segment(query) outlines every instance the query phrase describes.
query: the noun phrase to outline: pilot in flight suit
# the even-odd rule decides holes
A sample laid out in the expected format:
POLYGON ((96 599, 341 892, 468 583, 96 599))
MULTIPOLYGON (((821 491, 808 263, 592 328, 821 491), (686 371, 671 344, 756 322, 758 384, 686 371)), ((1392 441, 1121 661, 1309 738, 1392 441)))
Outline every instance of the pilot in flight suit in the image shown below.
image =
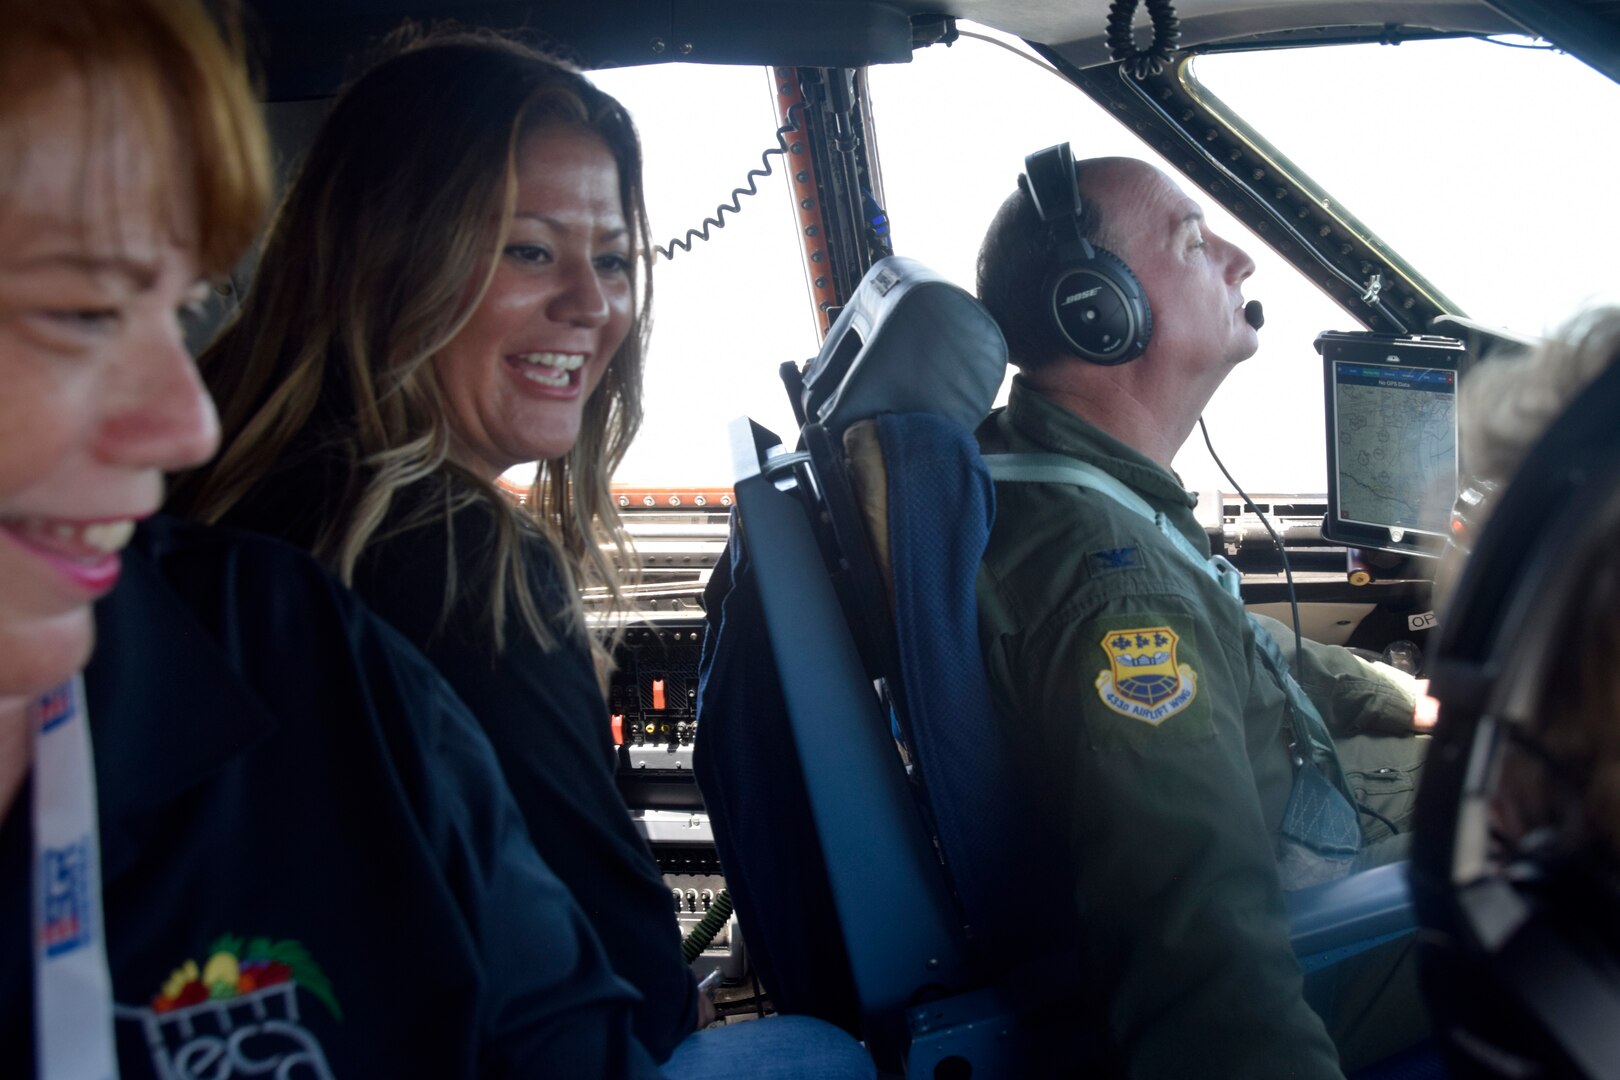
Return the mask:
POLYGON ((1099 1022, 1127 1074, 1134 1077, 1329 1078, 1416 1041, 1426 1027, 1413 982, 1384 988, 1407 943, 1372 954, 1308 992, 1290 946, 1283 893, 1400 856, 1405 836, 1379 842, 1408 819, 1412 779, 1427 739, 1414 738, 1411 680, 1338 649, 1307 642, 1300 658, 1278 623, 1247 617, 1231 573, 1209 562, 1208 541, 1170 462, 1223 378, 1258 347, 1255 328, 1245 320, 1241 285, 1254 268, 1246 254, 1208 229, 1199 210, 1167 177, 1139 161, 1083 162, 1078 173, 1084 208, 1072 226, 1128 263, 1152 313, 1151 334, 1127 363, 1090 362, 1052 327, 1063 235, 1040 216, 1026 190, 1007 200, 980 249, 979 290, 1021 368, 1008 405, 982 424, 978 437, 997 481, 995 521, 977 582, 981 645, 998 712, 1019 745, 1035 749, 1029 765, 1036 795, 1065 831, 1082 960, 1097 992, 1099 1022), (994 454, 1043 455, 1045 476, 999 472, 994 454))

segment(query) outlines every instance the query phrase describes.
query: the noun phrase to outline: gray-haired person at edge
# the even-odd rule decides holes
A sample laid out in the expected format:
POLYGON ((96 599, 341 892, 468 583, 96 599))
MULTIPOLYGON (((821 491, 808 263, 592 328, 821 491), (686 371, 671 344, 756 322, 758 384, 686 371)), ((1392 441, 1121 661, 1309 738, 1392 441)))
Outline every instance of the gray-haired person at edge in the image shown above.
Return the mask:
POLYGON ((1458 805, 1450 823, 1436 815, 1434 827, 1453 834, 1423 836, 1450 858, 1429 867, 1431 945, 1423 956, 1425 983, 1456 1080, 1534 1076, 1583 1078, 1607 1075, 1614 1066, 1616 919, 1620 901, 1620 689, 1614 662, 1620 651, 1620 574, 1612 504, 1592 495, 1614 486, 1590 454, 1599 426, 1615 422, 1600 400, 1578 400, 1596 380, 1610 386, 1620 357, 1620 306, 1586 310, 1530 353, 1488 360, 1475 367, 1459 387, 1459 460, 1461 486, 1449 549, 1436 581, 1441 619, 1479 616, 1482 595, 1499 603, 1493 656, 1543 658, 1490 677, 1499 687, 1471 702, 1441 696, 1441 720, 1453 741, 1468 735, 1470 774, 1487 777, 1478 795, 1467 781, 1465 798, 1484 804, 1477 823, 1458 805), (1458 588, 1466 566, 1500 535, 1532 546, 1497 547, 1508 573, 1474 577, 1472 598, 1458 588), (1563 492, 1551 513, 1509 517, 1508 503, 1524 483, 1563 492), (1533 453, 1541 439, 1571 436, 1585 440, 1580 461, 1533 453), (1467 843, 1478 844, 1466 873, 1452 864, 1467 843), (1557 561, 1556 585, 1541 576, 1548 553, 1557 561), (1548 470, 1566 472, 1549 485, 1548 470), (1516 617, 1528 605, 1535 616, 1516 617))
POLYGON ((1028 763, 1039 795, 1070 836, 1076 924, 1110 1050, 1131 1078, 1335 1078, 1419 1041, 1427 1030, 1405 941, 1381 947, 1333 971, 1309 1004, 1289 939, 1283 892, 1404 857, 1413 789, 1428 737, 1415 735, 1413 679, 1311 640, 1296 657, 1292 631, 1273 620, 1252 616, 1211 564, 1206 536, 1171 462, 1218 386, 1259 347, 1242 291, 1255 266, 1244 252, 1212 231, 1199 209, 1165 174, 1140 161, 1112 158, 1079 163, 1080 235, 1133 271, 1151 313, 1151 332, 1139 355, 1114 364, 1089 361, 1052 316, 1048 292, 1059 263, 1059 242, 1023 187, 1004 202, 979 251, 978 292, 1006 336, 1017 374, 1007 407, 993 412, 978 432, 984 452, 1056 454, 1106 475, 1102 485, 997 480, 995 523, 978 579, 981 642, 999 714, 1023 745, 1042 747, 1042 759, 1028 763), (1143 663, 1163 670, 1162 686, 1139 679, 1143 663))
POLYGON ((271 534, 315 555, 434 663, 487 734, 539 854, 574 895, 618 974, 639 992, 632 1023, 642 1046, 671 1073, 748 1076, 868 1075, 873 1065, 850 1037, 809 1017, 779 1017, 696 1032, 706 1021, 661 872, 619 797, 602 680, 612 649, 586 630, 581 589, 600 585, 623 608, 619 561, 631 561, 609 480, 640 424, 651 283, 639 137, 625 109, 573 69, 519 42, 489 33, 405 28, 382 45, 380 58, 340 94, 290 183, 239 311, 198 362, 221 413, 222 450, 215 462, 179 480, 171 506, 191 517, 271 534), (509 467, 538 460, 538 476, 522 505, 496 487, 509 467))
POLYGON ((0 147, 11 166, 0 174, 0 648, 0 935, 0 1075, 49 1077, 176 1076, 200 1069, 316 1076, 683 1076, 673 1063, 662 1072, 633 1032, 640 996, 613 968, 584 911, 535 852, 486 736, 443 678, 416 650, 306 556, 273 540, 156 517, 164 472, 201 464, 219 441, 215 413, 182 342, 180 319, 205 275, 224 274, 252 239, 268 195, 266 141, 230 17, 216 22, 196 0, 0 0, 0 147))

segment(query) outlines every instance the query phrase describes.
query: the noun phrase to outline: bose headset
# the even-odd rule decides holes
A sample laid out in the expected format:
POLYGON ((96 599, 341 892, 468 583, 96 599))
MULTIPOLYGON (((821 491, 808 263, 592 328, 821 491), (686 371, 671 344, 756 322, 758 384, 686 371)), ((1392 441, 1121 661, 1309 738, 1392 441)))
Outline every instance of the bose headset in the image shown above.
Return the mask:
POLYGON ((1440 631, 1431 690, 1443 703, 1418 798, 1412 877, 1427 995, 1453 1077, 1620 1078, 1620 890, 1616 872, 1568 843, 1510 844, 1492 840, 1492 806, 1504 754, 1513 746, 1542 745, 1539 730, 1560 718, 1540 715, 1556 658, 1584 643, 1569 639, 1571 607, 1581 602, 1585 569, 1611 557, 1620 519, 1620 369, 1617 362, 1590 384, 1535 443, 1481 531, 1440 631))
POLYGON ((1055 266, 1042 287, 1043 307, 1057 340, 1082 359, 1102 365, 1119 365, 1134 359, 1143 353, 1151 337, 1153 324, 1151 310, 1141 284, 1126 263, 1112 252, 1089 243, 1081 233, 1080 220, 1082 205, 1070 144, 1065 143, 1028 155, 1019 184, 1031 200, 1039 217, 1048 227, 1055 252, 1055 266))

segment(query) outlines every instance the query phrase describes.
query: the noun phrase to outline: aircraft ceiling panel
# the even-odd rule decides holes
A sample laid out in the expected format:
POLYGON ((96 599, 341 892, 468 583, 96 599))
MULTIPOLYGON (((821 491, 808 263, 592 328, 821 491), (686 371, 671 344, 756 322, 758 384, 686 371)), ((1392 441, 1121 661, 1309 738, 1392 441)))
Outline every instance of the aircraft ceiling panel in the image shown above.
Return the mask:
POLYGON ((426 23, 442 20, 529 32, 583 66, 593 68, 677 61, 827 67, 906 62, 912 53, 911 13, 940 5, 859 0, 597 0, 589 5, 566 0, 532 2, 443 0, 249 0, 271 101, 327 96, 343 81, 349 60, 408 17, 426 23))
MULTIPOLYGON (((595 0, 590 4, 555 0, 248 0, 256 23, 272 101, 325 96, 341 84, 349 58, 409 17, 428 22, 450 18, 472 25, 525 29, 558 44, 587 68, 675 61, 816 66, 855 66, 908 61, 912 47, 912 16, 951 14, 1057 47, 1070 61, 1085 67, 1108 60, 1104 37, 1108 6, 1104 0, 595 0)), ((1268 34, 1303 35, 1322 27, 1380 28, 1384 23, 1494 33, 1512 32, 1515 24, 1479 0, 1183 0, 1176 4, 1184 46, 1268 34)))

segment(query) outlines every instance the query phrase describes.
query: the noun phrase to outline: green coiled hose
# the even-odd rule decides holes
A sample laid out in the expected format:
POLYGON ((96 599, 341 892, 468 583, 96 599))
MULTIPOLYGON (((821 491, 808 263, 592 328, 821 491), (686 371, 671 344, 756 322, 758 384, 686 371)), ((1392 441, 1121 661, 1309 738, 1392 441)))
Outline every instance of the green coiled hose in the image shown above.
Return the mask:
POLYGON ((726 923, 732 911, 732 905, 728 890, 722 889, 715 898, 707 912, 699 922, 683 939, 682 950, 685 962, 690 964, 706 949, 715 936, 726 923))

